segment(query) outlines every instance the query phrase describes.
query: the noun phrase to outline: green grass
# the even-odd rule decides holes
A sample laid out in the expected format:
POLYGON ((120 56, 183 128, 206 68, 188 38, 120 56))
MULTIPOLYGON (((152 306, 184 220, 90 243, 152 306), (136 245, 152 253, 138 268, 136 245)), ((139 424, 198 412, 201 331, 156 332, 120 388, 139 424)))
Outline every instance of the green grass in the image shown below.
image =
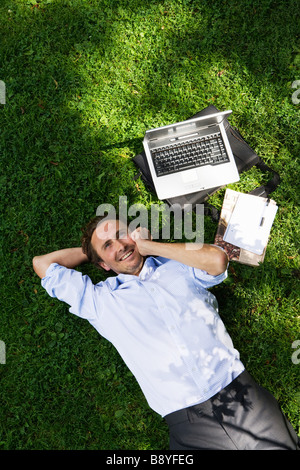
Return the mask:
MULTIPOLYGON (((228 280, 215 289, 223 319, 249 372, 275 395, 294 427, 299 431, 299 364, 292 363, 292 343, 299 338, 299 162, 299 106, 292 102, 292 82, 300 79, 299 60, 299 1, 263 0, 243 1, 123 0, 0 0, 0 79, 6 83, 6 105, 0 105, 1 213, 1 305, 0 338, 6 345, 6 364, 0 364, 0 449, 168 449, 168 432, 163 420, 150 410, 136 382, 113 347, 87 323, 69 314, 66 306, 48 297, 32 269, 32 256, 65 247, 78 246, 82 227, 94 215, 99 204, 105 202, 117 205, 119 195, 126 195, 130 204, 140 202, 148 207, 157 200, 140 179, 134 182, 135 168, 131 158, 141 150, 145 129, 185 119, 210 104, 233 111, 231 121, 264 160, 281 175, 281 184, 273 195, 279 207, 263 266, 253 268, 232 263, 228 280)), ((230 188, 247 192, 268 179, 254 169, 242 175, 240 182, 230 188)), ((216 225, 207 217, 204 224, 206 241, 213 242, 216 225)), ((97 282, 104 275, 86 265, 83 269, 97 282)), ((211 198, 216 207, 222 207, 223 189, 211 198)))

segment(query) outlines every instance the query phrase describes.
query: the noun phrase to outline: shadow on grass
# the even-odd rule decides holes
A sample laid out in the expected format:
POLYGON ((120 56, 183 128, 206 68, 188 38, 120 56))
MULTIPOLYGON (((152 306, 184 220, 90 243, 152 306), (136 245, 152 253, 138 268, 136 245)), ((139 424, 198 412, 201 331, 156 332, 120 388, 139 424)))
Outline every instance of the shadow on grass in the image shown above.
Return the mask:
MULTIPOLYGON (((98 200, 90 199, 94 207, 111 192, 124 187, 136 196, 134 189, 129 190, 126 176, 132 166, 126 159, 108 157, 100 151, 129 146, 133 154, 142 149, 142 137, 147 128, 186 118, 212 102, 222 109, 232 105, 241 126, 246 128, 249 115, 247 104, 241 96, 234 96, 234 83, 245 81, 245 94, 256 100, 262 88, 269 87, 275 95, 285 83, 297 39, 296 2, 257 2, 224 1, 221 8, 219 2, 167 2, 164 6, 155 1, 140 2, 89 2, 83 1, 17 2, 9 15, 10 2, 6 0, 2 5, 4 16, 2 34, 2 78, 6 83, 8 93, 2 145, 4 158, 8 156, 16 167, 15 175, 31 178, 36 184, 48 174, 53 174, 66 185, 77 184, 77 194, 87 198, 86 185, 92 192, 97 188, 98 200), (95 181, 101 176, 101 186, 95 181)), ((44 192, 49 196, 54 190, 46 185, 44 192)), ((284 98, 287 90, 280 90, 284 98)), ((257 129, 262 124, 257 118, 257 129)))

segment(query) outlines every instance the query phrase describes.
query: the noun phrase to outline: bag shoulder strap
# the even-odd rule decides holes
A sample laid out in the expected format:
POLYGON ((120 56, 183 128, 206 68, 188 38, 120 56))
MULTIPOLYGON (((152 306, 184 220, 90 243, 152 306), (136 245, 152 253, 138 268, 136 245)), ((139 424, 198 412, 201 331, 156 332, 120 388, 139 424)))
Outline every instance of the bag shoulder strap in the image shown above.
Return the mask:
POLYGON ((249 194, 266 197, 277 188, 280 183, 280 178, 279 174, 269 167, 254 151, 244 139, 238 130, 238 129, 229 124, 225 127, 227 134, 235 159, 239 173, 249 170, 252 166, 255 166, 263 172, 269 172, 273 174, 272 178, 265 184, 249 192, 249 194))

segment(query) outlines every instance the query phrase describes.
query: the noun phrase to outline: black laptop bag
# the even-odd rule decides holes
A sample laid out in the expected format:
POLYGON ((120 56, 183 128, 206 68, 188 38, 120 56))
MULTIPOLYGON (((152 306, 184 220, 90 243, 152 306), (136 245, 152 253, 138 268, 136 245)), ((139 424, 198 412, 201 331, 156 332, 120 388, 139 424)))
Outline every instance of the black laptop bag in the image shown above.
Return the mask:
MULTIPOLYGON (((264 172, 268 172, 272 173, 272 177, 266 184, 252 190, 249 194, 251 194, 263 197, 268 197, 270 193, 274 191, 280 182, 280 177, 276 172, 267 166, 264 162, 248 144, 235 127, 231 126, 227 118, 225 118, 224 125, 235 160, 239 174, 244 172, 255 166, 264 172)), ((165 200, 169 205, 178 204, 183 208, 185 204, 191 204, 194 209, 197 204, 205 203, 205 213, 211 215, 214 220, 218 220, 219 214, 217 210, 208 203, 208 198, 222 187, 217 187, 209 189, 172 198, 165 200)), ((139 170, 136 179, 140 176, 148 188, 155 194, 156 194, 145 152, 144 151, 134 157, 133 160, 139 170)), ((215 113, 219 111, 215 106, 210 105, 189 119, 215 113)))

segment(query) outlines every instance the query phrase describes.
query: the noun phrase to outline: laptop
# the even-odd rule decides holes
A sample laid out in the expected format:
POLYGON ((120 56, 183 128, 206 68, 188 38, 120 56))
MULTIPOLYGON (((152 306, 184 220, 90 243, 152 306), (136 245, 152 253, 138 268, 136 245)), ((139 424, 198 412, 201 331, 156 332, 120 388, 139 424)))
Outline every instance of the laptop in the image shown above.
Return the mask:
POLYGON ((194 118, 181 122, 153 129, 147 130, 143 142, 145 153, 158 198, 162 200, 225 185, 239 181, 239 174, 231 148, 228 140, 223 121, 233 112, 230 110, 194 118))

